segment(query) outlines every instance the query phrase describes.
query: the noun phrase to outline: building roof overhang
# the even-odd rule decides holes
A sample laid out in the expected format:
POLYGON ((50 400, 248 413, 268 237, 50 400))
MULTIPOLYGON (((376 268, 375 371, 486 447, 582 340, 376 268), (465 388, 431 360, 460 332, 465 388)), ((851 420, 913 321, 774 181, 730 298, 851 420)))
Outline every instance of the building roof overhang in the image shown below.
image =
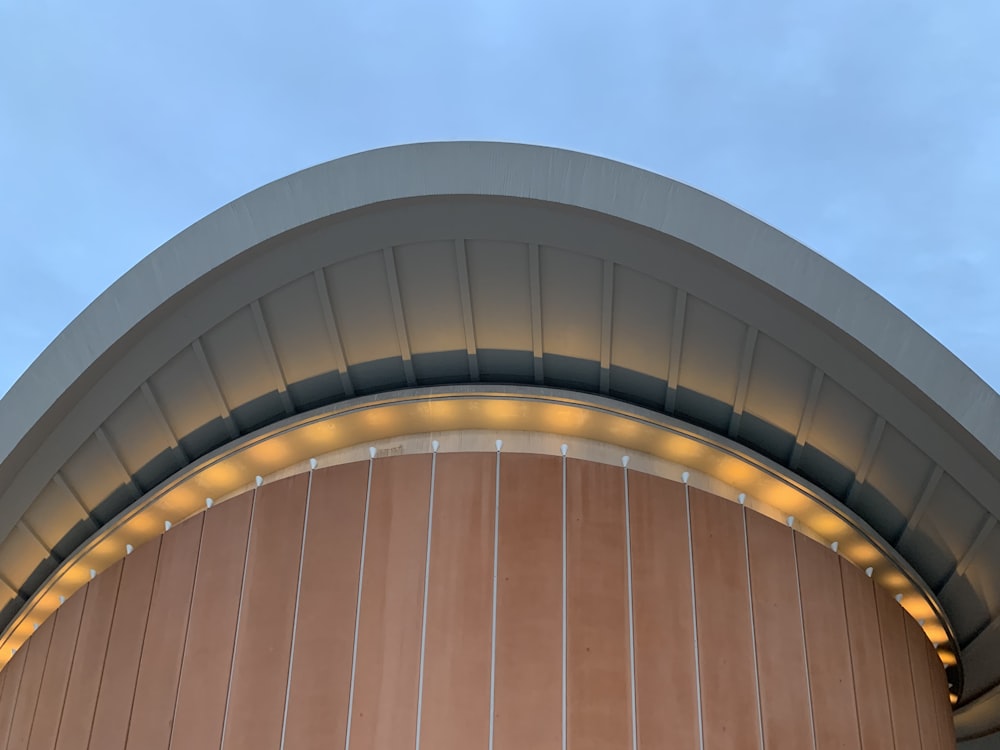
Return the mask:
POLYGON ((942 604, 965 671, 956 723, 963 737, 1000 727, 1000 713, 981 710, 1000 674, 1000 397, 947 350, 876 293, 797 242, 723 202, 666 178, 596 157, 546 148, 490 143, 434 143, 383 149, 333 161, 266 185, 206 217, 142 260, 67 327, 0 401, 0 594, 6 602, 0 620, 9 622, 49 574, 104 523, 197 459, 270 423, 352 397, 426 385, 493 382, 549 385, 602 395, 691 422, 762 455, 832 496, 871 527, 914 568, 942 604))

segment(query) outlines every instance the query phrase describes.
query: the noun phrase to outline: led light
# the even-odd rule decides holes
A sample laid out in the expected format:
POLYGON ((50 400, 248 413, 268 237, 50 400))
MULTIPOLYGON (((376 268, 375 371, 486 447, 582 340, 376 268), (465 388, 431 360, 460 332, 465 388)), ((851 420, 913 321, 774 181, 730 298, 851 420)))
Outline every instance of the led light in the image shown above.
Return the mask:
POLYGON ((318 462, 316 458, 310 458, 309 463, 310 468, 311 470, 315 470, 318 466, 318 462))
POLYGON ((255 477, 255 481, 257 488, 261 487, 263 483, 263 479, 262 476, 258 475, 255 477))
POLYGON ((687 484, 689 480, 690 476, 689 472, 686 471, 681 474, 682 483, 687 484))
POLYGON ((130 555, 134 550, 134 548, 132 544, 126 544, 125 548, 126 554, 126 555, 130 555))
POLYGON ((495 443, 496 447, 496 451, 499 452, 501 451, 503 445, 503 441, 499 439, 497 439, 495 443))
POLYGON ((564 443, 560 446, 560 448, 562 456, 566 456, 568 452, 568 445, 564 443))
POLYGON ((739 493, 738 498, 737 498, 740 505, 745 505, 746 499, 746 494, 744 493, 739 493))
POLYGON ((205 502, 206 508, 210 508, 214 505, 214 500, 210 497, 206 497, 205 502))
POLYGON ((873 574, 874 570, 873 567, 870 566, 865 569, 865 573, 867 577, 871 578, 873 574))
POLYGON ((623 467, 627 468, 630 458, 628 455, 624 455, 621 460, 622 462, 623 467))
POLYGON ((432 450, 432 452, 437 453, 440 446, 440 444, 438 440, 433 440, 431 444, 432 450))
POLYGON ((839 541, 833 541, 831 545, 831 547, 832 551, 837 552, 838 552, 839 548, 839 541))
POLYGON ((170 531, 172 527, 172 523, 168 520, 164 522, 164 531, 170 531))
POLYGON ((794 526, 795 520, 794 516, 791 516, 791 515, 787 517, 786 522, 789 527, 793 527, 794 526))
POLYGON ((95 569, 91 568, 89 571, 90 579, 92 580, 96 577, 96 573, 97 574, 95 569))
POLYGON ((371 459, 374 459, 376 455, 376 449, 374 446, 370 446, 369 449, 369 455, 371 459))

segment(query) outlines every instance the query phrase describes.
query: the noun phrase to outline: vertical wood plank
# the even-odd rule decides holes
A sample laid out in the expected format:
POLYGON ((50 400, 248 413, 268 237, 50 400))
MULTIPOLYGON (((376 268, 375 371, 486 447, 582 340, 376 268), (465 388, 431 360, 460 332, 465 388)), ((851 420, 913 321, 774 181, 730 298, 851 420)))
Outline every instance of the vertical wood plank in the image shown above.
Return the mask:
POLYGON ((888 690, 894 740, 897 750, 921 748, 918 724, 903 617, 908 617, 899 605, 881 588, 875 587, 876 608, 878 613, 885 672, 888 690))
POLYGON ((41 686, 29 743, 28 750, 52 750, 55 746, 59 726, 81 623, 87 592, 87 587, 79 590, 64 603, 54 615, 55 623, 41 686))
POLYGON ((495 499, 496 455, 483 453, 469 454, 439 454, 437 462, 428 589, 424 679, 420 741, 422 747, 452 750, 488 746, 492 611, 493 523, 495 499))
POLYGON ((630 663, 623 469, 618 467, 569 459, 567 463, 567 635, 568 673, 567 677, 568 743, 575 750, 599 750, 631 747, 631 668, 630 663))
POLYGON ((375 460, 373 469, 358 645, 350 750, 413 747, 415 740, 416 711, 431 464, 429 455, 404 455, 375 460))
POLYGON ((124 561, 118 561, 87 584, 87 591, 76 649, 69 679, 56 745, 57 750, 85 750, 88 746, 120 584, 124 561))
POLYGON ((691 487, 690 500, 702 703, 704 743, 705 750, 745 750, 761 746, 757 690, 751 629, 750 596, 747 577, 745 537, 741 506, 691 487))
POLYGON ((362 462, 316 470, 313 475, 302 571, 301 589, 288 700, 285 741, 286 748, 325 747, 343 747, 346 729, 365 502, 368 478, 368 462, 362 462))
POLYGON ((179 678, 204 519, 204 514, 200 514, 177 526, 162 537, 159 559, 152 591, 146 635, 139 666, 127 746, 144 750, 166 750, 169 744, 179 678))
POLYGON ((695 678, 694 633, 687 515, 683 485, 653 476, 629 471, 629 480, 635 646, 637 729, 639 747, 643 750, 696 750, 699 740, 697 690, 695 678))
POLYGON ((219 750, 233 650, 252 504, 252 493, 245 493, 205 512, 199 559, 195 580, 187 638, 182 664, 170 747, 180 750, 219 750))
POLYGON ((937 720, 939 745, 942 750, 955 750, 956 744, 956 738, 947 682, 947 678, 944 667, 939 658, 937 652, 929 642, 925 642, 931 685, 934 697, 932 708, 937 720))
POLYGON ((841 557, 841 569, 851 651, 852 665, 862 747, 866 750, 892 750, 894 746, 888 694, 873 582, 859 569, 841 557))
POLYGON ((562 745, 562 466, 559 457, 515 454, 505 454, 501 457, 496 648, 494 750, 558 750, 562 745))
POLYGON ((125 559, 94 717, 90 748, 119 748, 125 746, 139 665, 161 540, 158 538, 141 546, 125 559))
POLYGON ((18 649, 4 669, 5 675, 3 692, 0 696, 0 747, 7 748, 18 695, 26 659, 29 649, 30 640, 18 649))
POLYGON ((309 477, 307 473, 280 480, 258 489, 246 566, 246 575, 240 612, 223 746, 243 750, 279 748, 290 657, 296 586, 301 552, 306 499, 309 477))
POLYGON ((813 742, 804 637, 795 564, 793 530, 753 511, 745 511, 755 636, 757 653, 764 746, 768 748, 812 748, 813 742))
POLYGON ((56 618, 50 617, 33 633, 29 640, 30 645, 20 681, 16 703, 6 747, 10 750, 25 748, 28 743, 42 680, 48 655, 56 618))
POLYGON ((936 750, 940 748, 935 705, 937 697, 933 689, 926 654, 927 640, 921 628, 909 614, 904 612, 903 619, 910 664, 911 675, 917 711, 917 719, 923 750, 936 750))
POLYGON ((838 749, 861 749, 851 657, 840 567, 837 554, 810 539, 796 534, 795 539, 806 642, 817 750, 838 749))

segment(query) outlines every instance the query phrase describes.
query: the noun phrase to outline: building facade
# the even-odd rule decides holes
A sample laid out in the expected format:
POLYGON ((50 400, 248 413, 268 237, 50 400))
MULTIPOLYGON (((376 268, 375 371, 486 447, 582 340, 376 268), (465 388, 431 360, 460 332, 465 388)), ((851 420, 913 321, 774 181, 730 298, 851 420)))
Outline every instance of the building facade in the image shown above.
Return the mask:
POLYGON ((887 302, 820 257, 744 213, 666 178, 595 157, 510 144, 444 143, 391 148, 331 162, 263 187, 200 221, 143 260, 72 323, 0 402, 0 643, 0 736, 9 748, 726 748, 771 747, 916 748, 987 747, 1000 723, 1000 530, 1000 397, 887 302))

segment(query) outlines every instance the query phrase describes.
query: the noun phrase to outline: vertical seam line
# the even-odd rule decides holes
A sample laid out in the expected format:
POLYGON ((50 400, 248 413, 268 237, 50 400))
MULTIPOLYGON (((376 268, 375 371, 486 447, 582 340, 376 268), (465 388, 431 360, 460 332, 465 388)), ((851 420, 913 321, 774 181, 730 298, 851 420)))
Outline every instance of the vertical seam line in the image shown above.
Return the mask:
POLYGON ((149 617, 153 601, 156 591, 156 581, 159 570, 160 557, 163 536, 157 538, 156 562, 153 574, 153 581, 151 587, 150 596, 147 606, 147 611, 146 618, 139 650, 139 659, 136 668, 136 675, 133 683, 133 687, 125 735, 127 744, 128 739, 131 729, 131 722, 134 710, 134 706, 137 692, 138 682, 142 661, 142 656, 145 646, 146 635, 148 631, 149 621, 149 617))
POLYGON ((857 734, 859 742, 859 747, 863 747, 863 737, 861 725, 860 707, 860 703, 856 687, 856 680, 850 624, 847 613, 847 601, 843 578, 843 568, 838 558, 837 563, 838 578, 840 578, 842 599, 844 616, 845 632, 847 637, 848 653, 848 663, 851 668, 851 680, 850 685, 854 701, 856 718, 857 734))
POLYGON ((195 566, 188 606, 188 611, 181 653, 181 662, 178 674, 177 685, 174 692, 174 700, 167 744, 168 749, 172 744, 173 733, 176 722, 177 708, 180 692, 180 687, 187 655, 187 649, 193 605, 205 535, 205 519, 203 516, 202 524, 199 534, 199 544, 195 562, 195 566))
POLYGON ((351 736, 357 660, 358 640, 360 622, 367 534, 372 482, 374 455, 369 458, 368 477, 366 492, 358 581, 358 586, 352 656, 348 709, 345 736, 345 750, 349 750, 351 736))
POLYGON ((492 590, 491 651, 490 682, 490 708, 488 749, 493 750, 494 745, 495 717, 495 682, 496 660, 496 632, 497 610, 498 572, 499 507, 500 489, 500 460, 501 452, 498 448, 496 457, 495 484, 493 557, 492 590))
POLYGON ((747 517, 747 507, 741 505, 744 535, 747 588, 750 620, 750 632, 753 656, 759 737, 759 747, 763 750, 764 746, 764 732, 761 699, 761 690, 756 635, 755 610, 753 600, 752 576, 750 567, 749 544, 749 537, 747 517))
POLYGON ((565 453, 562 457, 562 739, 561 744, 562 750, 567 750, 568 734, 568 702, 567 661, 568 635, 567 616, 567 493, 566 489, 567 473, 567 459, 565 453))
POLYGON ((314 469, 310 468, 308 480, 301 541, 299 564, 297 578, 288 669, 281 730, 280 748, 284 749, 286 736, 288 712, 294 665, 294 656, 298 624, 305 551, 311 500, 311 492, 314 474, 314 469))
POLYGON ((691 584, 691 593, 695 678, 699 740, 699 747, 704 749, 704 723, 702 703, 700 655, 698 633, 697 602, 695 586, 695 569, 694 560, 690 494, 688 484, 684 482, 684 491, 687 522, 689 561, 691 584))
POLYGON ((890 727, 890 732, 894 749, 898 747, 896 732, 895 721, 893 714, 892 699, 891 697, 892 693, 889 683, 889 673, 888 666, 886 661, 885 646, 886 641, 883 635, 883 631, 882 614, 878 605, 877 593, 874 589, 873 582, 870 586, 875 602, 876 622, 878 626, 879 633, 880 651, 883 670, 886 680, 886 697, 888 706, 890 727))
POLYGON ((800 618, 800 625, 802 633, 802 643, 807 692, 809 703, 809 713, 810 727, 814 748, 818 747, 817 742, 812 691, 812 683, 808 651, 807 635, 805 626, 804 609, 802 598, 802 592, 797 549, 797 535, 793 530, 793 557, 800 618))
MULTIPOLYGON (((30 745, 31 735, 33 731, 38 707, 38 702, 41 696, 41 690, 52 646, 52 641, 55 635, 55 621, 54 621, 45 656, 43 661, 38 690, 32 710, 31 719, 28 727, 27 740, 27 744, 30 745)), ((58 610, 56 613, 56 619, 58 619, 58 610)), ((8 737, 8 745, 9 743, 9 735, 8 737)))
POLYGON ((97 696, 93 708, 87 742, 87 747, 89 748, 92 738, 96 715, 97 701, 99 698, 100 686, 103 681, 104 672, 106 665, 114 623, 114 617, 117 610, 122 581, 124 577, 124 562, 123 562, 116 588, 115 597, 106 639, 104 656, 102 660, 100 675, 97 684, 97 696))
POLYGON ((425 556, 425 570, 423 591, 421 635, 419 660, 415 750, 420 750, 421 736, 425 657, 427 624, 428 600, 432 538, 437 452, 433 451, 432 457, 428 514, 426 547, 425 556))
POLYGON ((226 731, 228 723, 228 714, 230 706, 236 655, 238 650, 238 645, 249 559, 249 550, 251 546, 259 487, 255 487, 251 500, 251 508, 246 546, 244 556, 244 563, 235 631, 232 652, 221 736, 220 741, 220 750, 225 747, 226 731))
POLYGON ((76 653, 78 648, 83 615, 86 608, 86 602, 90 592, 89 586, 83 592, 83 604, 81 605, 80 624, 75 635, 73 651, 70 660, 70 667, 67 674, 66 683, 63 689, 58 715, 56 719, 56 731, 54 748, 58 743, 58 739, 65 708, 66 697, 68 693, 68 688, 71 682, 74 670, 76 653))
POLYGON ((623 469, 624 488, 627 571, 630 669, 632 741, 632 750, 637 750, 638 746, 637 727, 637 713, 635 641, 633 583, 630 511, 630 503, 628 473, 628 469, 626 465, 623 469))

